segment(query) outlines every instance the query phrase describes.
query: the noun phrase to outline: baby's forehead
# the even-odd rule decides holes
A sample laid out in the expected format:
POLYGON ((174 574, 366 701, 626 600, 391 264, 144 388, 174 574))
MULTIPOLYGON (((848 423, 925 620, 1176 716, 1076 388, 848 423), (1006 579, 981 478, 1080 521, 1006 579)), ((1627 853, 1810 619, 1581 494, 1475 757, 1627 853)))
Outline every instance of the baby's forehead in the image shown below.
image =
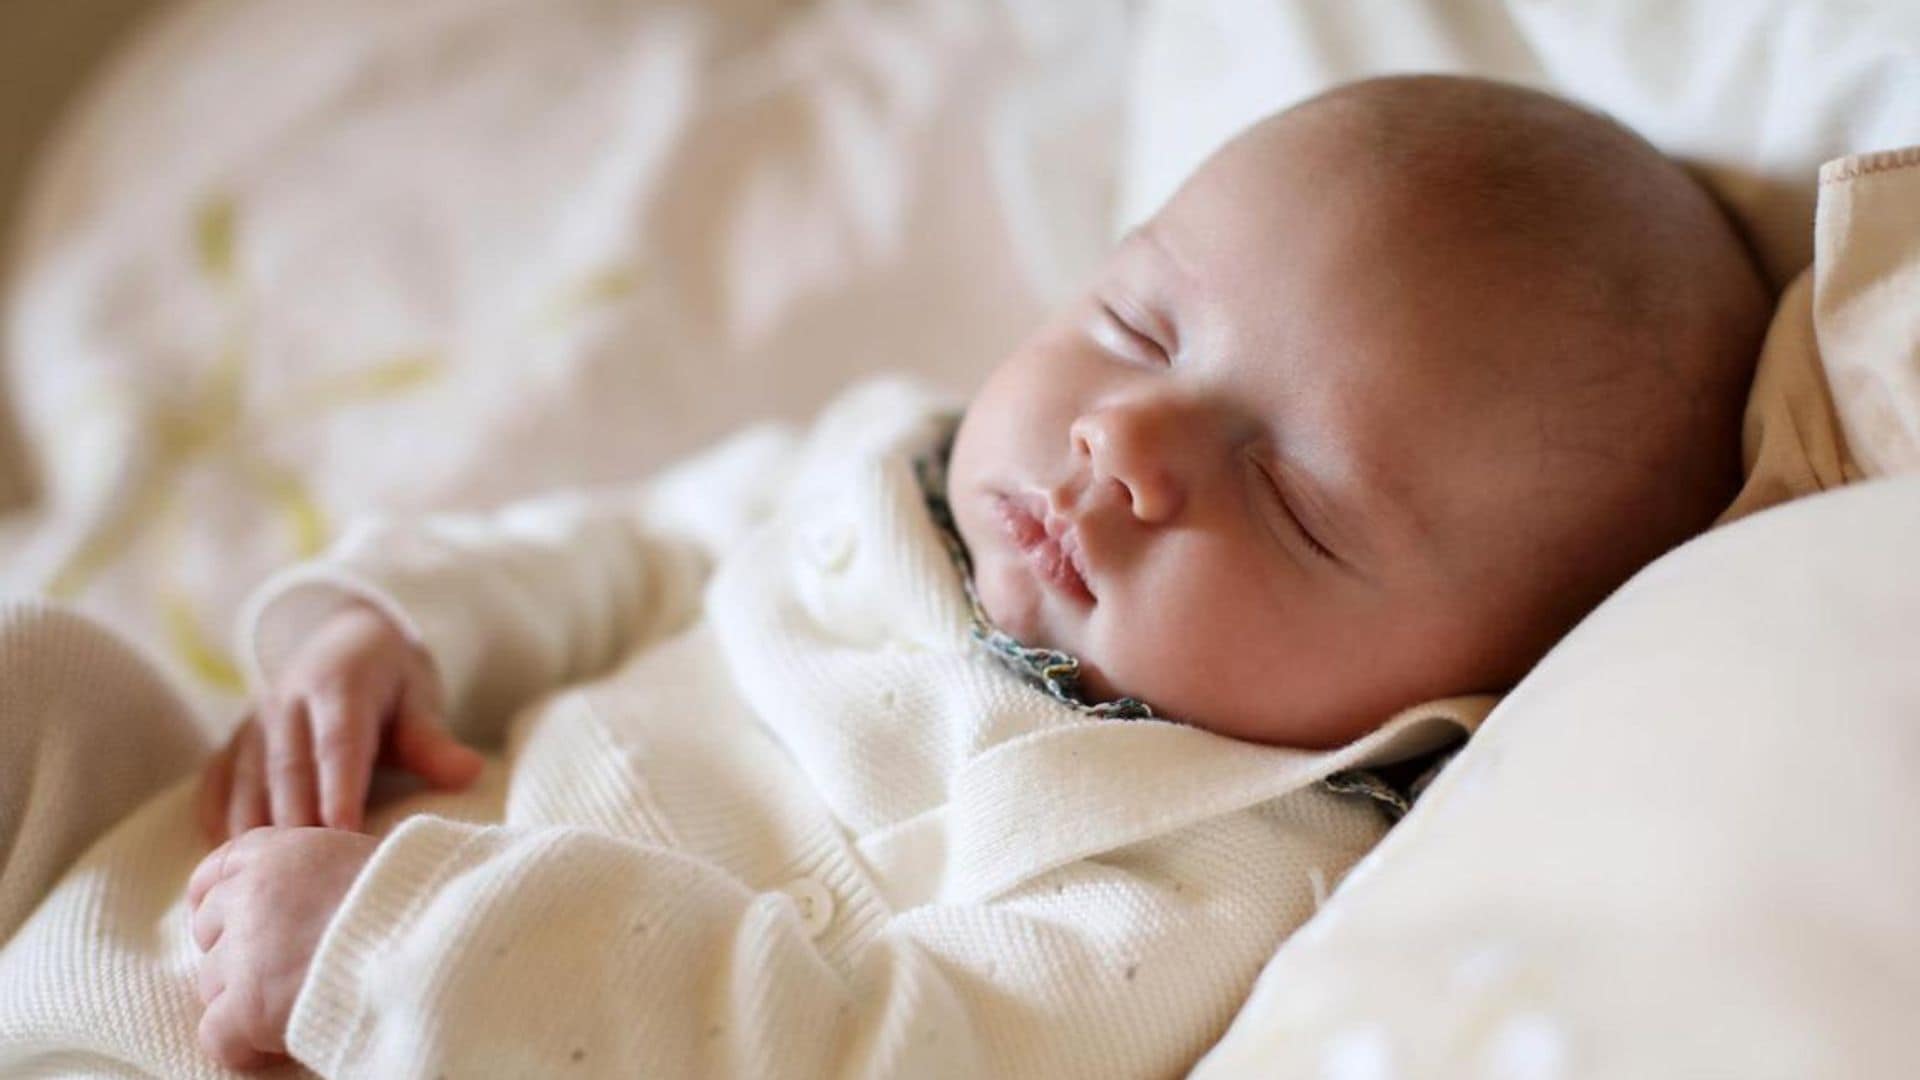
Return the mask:
MULTIPOLYGON (((1425 192, 1377 169, 1337 170, 1366 146, 1367 127, 1330 110, 1309 126, 1285 117, 1263 123, 1208 161, 1160 212, 1126 235, 1116 249, 1111 277, 1136 288, 1122 297, 1161 305, 1181 340, 1202 361, 1236 369, 1242 380, 1225 383, 1245 406, 1270 408, 1351 487, 1412 489, 1404 503, 1425 532, 1445 532, 1453 508, 1479 513, 1479 504, 1524 480, 1536 486, 1607 458, 1603 434, 1581 418, 1617 412, 1604 358, 1619 335, 1593 278, 1574 264, 1587 241, 1557 247, 1553 233, 1578 234, 1581 222, 1515 234, 1512 219, 1484 220, 1478 205, 1502 193, 1449 187, 1425 192)), ((1517 214, 1521 219, 1551 211, 1550 198, 1517 214)))
MULTIPOLYGON (((1334 94, 1273 115, 1249 127, 1204 161, 1155 216, 1169 232, 1206 238, 1208 254, 1231 253, 1235 239, 1245 243, 1240 258, 1274 252, 1274 238, 1317 233, 1332 241, 1313 255, 1327 260, 1342 250, 1373 261, 1408 259, 1451 272, 1540 274, 1549 278, 1587 260, 1607 264, 1634 246, 1629 225, 1644 220, 1641 191, 1674 183, 1675 166, 1618 124, 1564 102, 1509 87, 1430 85, 1411 79, 1409 84, 1334 94)), ((1289 242, 1286 257, 1302 257, 1289 242)))

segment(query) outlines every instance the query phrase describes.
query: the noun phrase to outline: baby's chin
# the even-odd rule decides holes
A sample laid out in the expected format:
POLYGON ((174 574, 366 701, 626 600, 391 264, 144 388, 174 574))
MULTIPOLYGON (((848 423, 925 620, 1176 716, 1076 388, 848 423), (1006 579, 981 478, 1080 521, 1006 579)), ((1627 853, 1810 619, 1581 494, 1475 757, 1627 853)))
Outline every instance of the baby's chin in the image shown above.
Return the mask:
POLYGON ((976 573, 974 583, 975 592, 988 618, 997 628, 1029 647, 1063 648, 1048 639, 1037 584, 1022 577, 1015 568, 999 567, 983 568, 976 573))
POLYGON ((1065 636, 1049 630, 1041 589, 1031 579, 1014 572, 976 574, 975 592, 992 624, 1027 647, 1061 650, 1081 661, 1079 688, 1088 701, 1111 701, 1128 695, 1112 683, 1085 642, 1065 640, 1065 636))

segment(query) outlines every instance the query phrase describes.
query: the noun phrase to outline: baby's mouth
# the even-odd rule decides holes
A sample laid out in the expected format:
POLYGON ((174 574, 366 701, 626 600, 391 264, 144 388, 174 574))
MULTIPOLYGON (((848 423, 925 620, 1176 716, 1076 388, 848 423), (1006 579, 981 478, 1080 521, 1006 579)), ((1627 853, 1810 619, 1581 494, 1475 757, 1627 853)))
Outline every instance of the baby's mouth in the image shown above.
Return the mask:
POLYGON ((1035 495, 1022 498, 996 494, 993 498, 1002 530, 1009 540, 1026 558, 1039 579, 1065 597, 1080 604, 1091 605, 1098 601, 1088 582, 1088 573, 1075 521, 1067 516, 1050 512, 1043 497, 1035 495))

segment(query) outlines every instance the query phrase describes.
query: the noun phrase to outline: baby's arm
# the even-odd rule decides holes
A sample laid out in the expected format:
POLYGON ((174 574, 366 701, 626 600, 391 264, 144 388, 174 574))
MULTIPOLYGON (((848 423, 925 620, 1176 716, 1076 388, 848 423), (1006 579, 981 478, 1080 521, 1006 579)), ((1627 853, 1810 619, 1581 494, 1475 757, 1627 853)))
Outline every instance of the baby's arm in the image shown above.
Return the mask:
POLYGON ((762 511, 795 441, 789 432, 771 427, 748 430, 639 488, 592 495, 574 492, 530 499, 490 513, 375 519, 356 524, 323 558, 284 571, 258 589, 242 612, 242 641, 260 686, 267 686, 294 646, 340 606, 357 599, 381 610, 432 656, 446 692, 449 724, 474 746, 498 743, 504 720, 519 706, 546 690, 602 672, 635 647, 682 624, 694 611, 714 551, 762 511))
POLYGON ((1161 1076, 1182 1071, 1217 1037, 1274 945, 1311 908, 1301 866, 1278 867, 1271 844, 1241 845, 1217 831, 1143 844, 1057 869, 999 898, 927 905, 890 915, 878 906, 840 909, 816 939, 786 893, 751 890, 715 866, 684 854, 576 829, 476 826, 420 815, 385 839, 328 930, 294 1007, 286 1042, 294 1056, 326 1075, 541 1074, 572 1066, 648 1076, 1161 1076))
POLYGON ((261 824, 357 826, 377 745, 395 763, 441 786, 461 786, 478 769, 441 729, 443 719, 460 741, 482 747, 498 744, 506 718, 542 691, 599 673, 641 643, 681 626, 693 613, 711 559, 768 510, 792 456, 793 435, 770 426, 748 430, 633 490, 593 496, 571 493, 516 503, 496 512, 366 520, 355 524, 325 555, 269 578, 242 609, 240 636, 256 698, 255 708, 202 776, 202 824, 214 841, 261 824))

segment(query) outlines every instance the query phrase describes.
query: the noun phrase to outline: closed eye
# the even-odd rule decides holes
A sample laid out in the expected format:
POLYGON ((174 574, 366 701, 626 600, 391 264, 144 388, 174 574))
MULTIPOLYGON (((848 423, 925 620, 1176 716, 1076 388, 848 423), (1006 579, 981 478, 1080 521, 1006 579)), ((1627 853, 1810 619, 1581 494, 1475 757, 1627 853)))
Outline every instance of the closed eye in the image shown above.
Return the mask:
POLYGON ((1301 539, 1312 553, 1329 561, 1338 562, 1338 558, 1305 526, 1270 471, 1256 460, 1254 465, 1280 514, 1286 518, 1292 531, 1301 539))
POLYGON ((1101 301, 1090 331, 1096 342, 1108 350, 1132 362, 1152 366, 1168 366, 1171 362, 1170 354, 1161 345, 1123 317, 1108 303, 1101 301))

